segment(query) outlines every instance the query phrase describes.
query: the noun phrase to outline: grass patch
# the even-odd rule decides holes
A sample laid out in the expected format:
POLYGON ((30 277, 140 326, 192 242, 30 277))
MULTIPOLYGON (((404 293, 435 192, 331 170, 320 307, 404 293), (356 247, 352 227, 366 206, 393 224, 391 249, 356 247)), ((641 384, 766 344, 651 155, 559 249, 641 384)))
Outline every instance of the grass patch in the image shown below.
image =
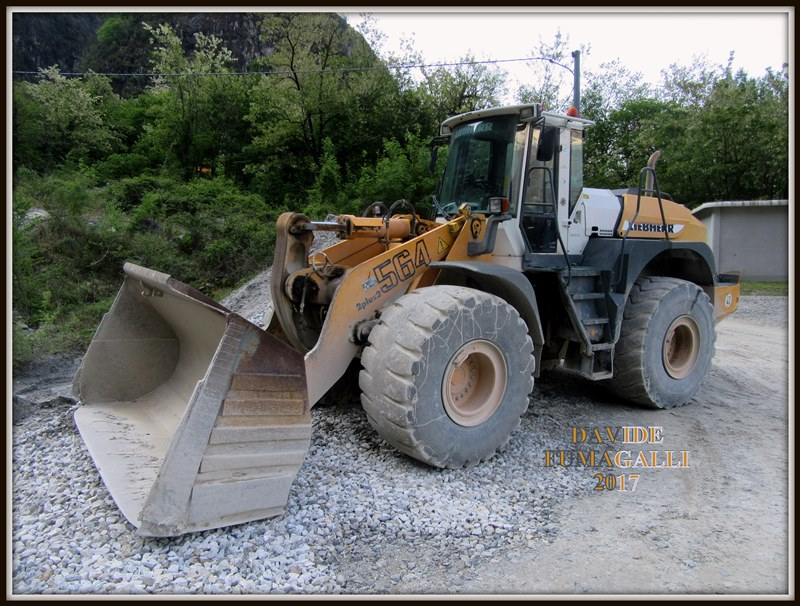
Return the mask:
POLYGON ((15 322, 12 327, 12 366, 15 367, 35 360, 69 351, 85 351, 91 341, 104 314, 109 310, 114 300, 113 296, 91 304, 82 306, 51 321, 46 322, 34 329, 24 327, 21 322, 15 322))
POLYGON ((741 295, 750 296, 788 296, 788 282, 769 282, 741 281, 741 295))

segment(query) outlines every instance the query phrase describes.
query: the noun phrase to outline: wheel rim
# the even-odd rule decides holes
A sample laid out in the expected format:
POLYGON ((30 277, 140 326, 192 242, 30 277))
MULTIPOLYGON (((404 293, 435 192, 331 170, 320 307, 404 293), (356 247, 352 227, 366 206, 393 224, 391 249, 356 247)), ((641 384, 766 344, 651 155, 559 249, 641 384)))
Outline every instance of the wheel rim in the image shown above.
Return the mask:
POLYGON ((689 375, 693 369, 699 356, 700 344, 700 337, 698 325, 691 316, 681 316, 672 323, 666 333, 663 349, 663 360, 666 371, 673 379, 682 379, 689 375))
POLYGON ((507 382, 505 360, 501 352, 492 342, 482 340, 468 342, 458 350, 448 363, 443 380, 443 401, 447 415, 458 425, 469 427, 478 425, 488 419, 498 408, 503 398, 507 382))

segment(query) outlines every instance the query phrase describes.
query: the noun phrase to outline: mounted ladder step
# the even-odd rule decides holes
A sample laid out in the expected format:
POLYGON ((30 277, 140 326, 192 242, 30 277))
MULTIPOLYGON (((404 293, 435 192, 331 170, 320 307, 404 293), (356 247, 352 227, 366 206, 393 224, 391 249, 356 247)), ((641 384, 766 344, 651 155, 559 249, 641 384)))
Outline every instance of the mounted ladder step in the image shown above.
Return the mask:
POLYGON ((584 293, 571 293, 572 298, 576 301, 589 300, 597 300, 605 298, 605 294, 600 292, 586 292, 584 293))
POLYGON ((613 377, 613 360, 615 345, 611 341, 613 337, 610 317, 608 283, 604 276, 605 271, 596 267, 584 266, 572 266, 568 271, 561 271, 560 278, 562 283, 564 300, 574 333, 571 338, 580 344, 580 354, 571 360, 569 366, 586 377, 595 380, 607 379, 613 377))
MULTIPOLYGON (((601 275, 601 270, 595 267, 582 266, 572 265, 568 273, 573 277, 596 277, 601 275)), ((562 271, 562 276, 567 276, 567 270, 562 271)))
POLYGON ((582 324, 586 326, 608 324, 610 320, 606 317, 596 317, 592 318, 586 318, 582 319, 582 324))

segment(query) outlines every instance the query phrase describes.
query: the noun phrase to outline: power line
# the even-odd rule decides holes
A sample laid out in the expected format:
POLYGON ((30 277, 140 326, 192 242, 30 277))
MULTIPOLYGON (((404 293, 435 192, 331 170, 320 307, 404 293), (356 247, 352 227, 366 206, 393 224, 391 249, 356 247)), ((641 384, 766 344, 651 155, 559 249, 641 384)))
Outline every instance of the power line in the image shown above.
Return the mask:
MULTIPOLYGON (((80 77, 94 75, 108 77, 202 77, 259 75, 272 76, 283 76, 295 74, 308 74, 341 73, 387 70, 399 70, 420 69, 469 65, 497 64, 528 61, 545 61, 563 68, 572 73, 572 69, 549 58, 543 57, 528 57, 524 58, 472 61, 466 62, 447 62, 427 64, 420 64, 362 67, 351 67, 332 69, 284 70, 237 72, 209 72, 187 73, 148 73, 144 72, 136 73, 86 72, 59 72, 61 76, 80 77)), ((37 71, 29 71, 15 70, 11 73, 18 75, 40 75, 42 68, 38 68, 37 71)))

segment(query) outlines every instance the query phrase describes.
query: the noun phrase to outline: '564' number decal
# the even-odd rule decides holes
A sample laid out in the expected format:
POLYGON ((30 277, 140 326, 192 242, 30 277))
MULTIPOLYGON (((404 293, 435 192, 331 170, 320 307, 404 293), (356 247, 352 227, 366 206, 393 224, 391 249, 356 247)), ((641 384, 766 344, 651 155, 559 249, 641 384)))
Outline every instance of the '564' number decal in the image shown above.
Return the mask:
POLYGON ((413 277, 419 267, 430 265, 430 257, 424 240, 420 240, 416 244, 413 254, 407 249, 402 249, 391 258, 386 260, 374 268, 374 275, 383 292, 387 293, 400 283, 413 277))
POLYGON ((363 309, 373 301, 379 299, 382 293, 387 293, 393 289, 399 284, 414 277, 420 267, 430 265, 431 259, 425 241, 420 239, 415 246, 413 252, 407 248, 402 248, 395 254, 374 267, 370 276, 362 285, 365 293, 376 286, 380 286, 380 290, 357 304, 358 309, 363 309))

